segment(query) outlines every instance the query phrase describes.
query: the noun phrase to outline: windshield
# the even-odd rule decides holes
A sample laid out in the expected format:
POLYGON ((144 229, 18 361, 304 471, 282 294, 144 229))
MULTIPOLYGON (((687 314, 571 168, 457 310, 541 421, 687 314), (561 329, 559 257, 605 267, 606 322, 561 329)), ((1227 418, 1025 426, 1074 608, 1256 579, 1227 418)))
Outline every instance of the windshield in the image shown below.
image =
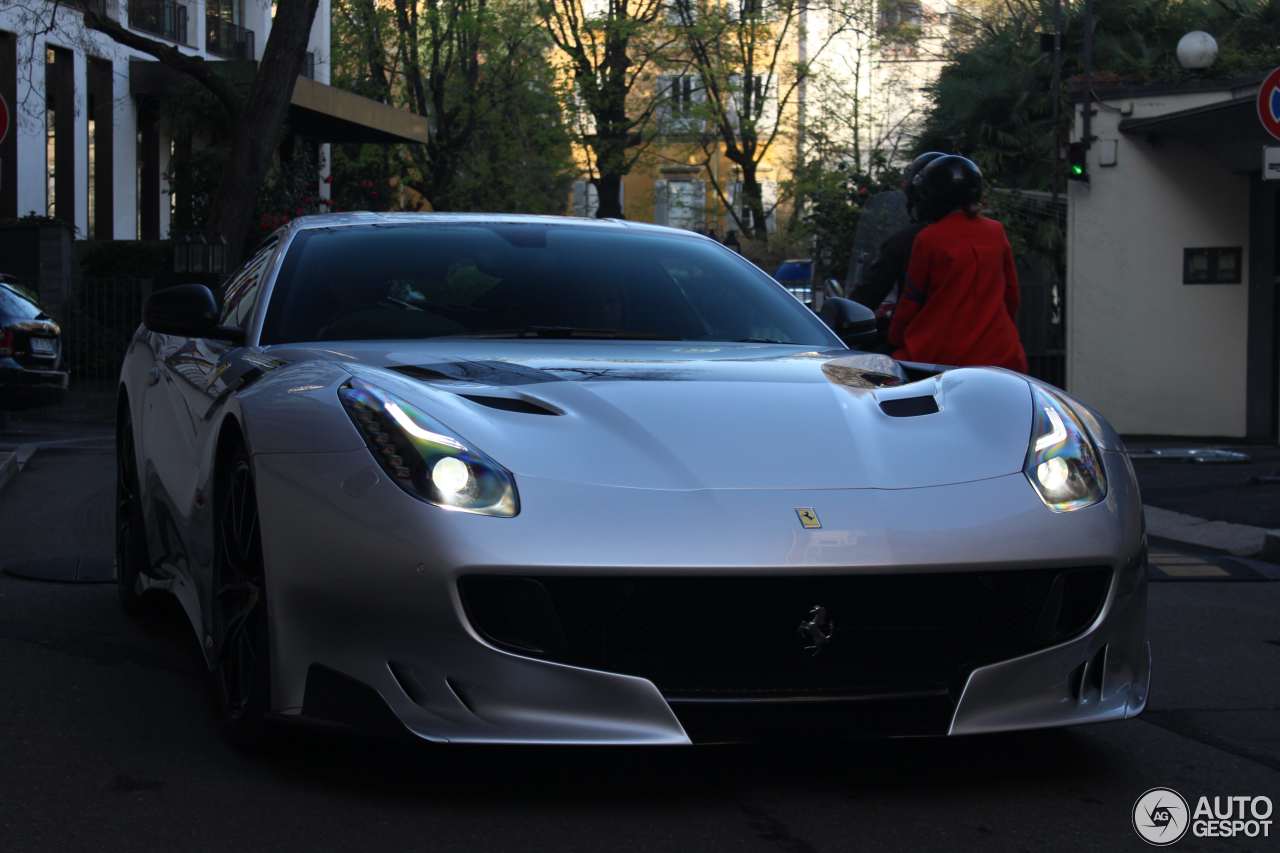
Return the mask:
POLYGON ((731 252, 708 241, 676 235, 588 226, 511 223, 412 223, 305 230, 294 239, 273 292, 262 335, 263 344, 331 340, 412 339, 452 336, 611 338, 682 341, 755 341, 835 348, 841 344, 811 312, 763 274, 731 252))

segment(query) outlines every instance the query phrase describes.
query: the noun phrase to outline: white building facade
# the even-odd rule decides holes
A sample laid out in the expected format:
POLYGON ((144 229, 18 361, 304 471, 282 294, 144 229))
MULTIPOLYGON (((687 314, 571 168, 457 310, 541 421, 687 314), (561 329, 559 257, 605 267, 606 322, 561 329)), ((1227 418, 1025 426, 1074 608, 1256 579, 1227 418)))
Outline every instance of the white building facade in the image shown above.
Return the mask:
MULTIPOLYGON (((175 135, 151 109, 138 77, 154 76, 151 87, 170 85, 161 75, 141 75, 140 71, 162 70, 153 58, 86 28, 76 0, 5 0, 0 3, 0 95, 8 104, 12 127, 0 148, 0 220, 32 214, 57 218, 75 226, 77 237, 96 239, 165 239, 170 229, 171 189, 166 178, 175 135)), ((136 33, 212 62, 244 63, 260 61, 272 25, 271 0, 79 0, 95 6, 136 33)), ((306 123, 321 136, 316 142, 347 141, 425 142, 426 124, 391 108, 330 87, 330 2, 319 0, 302 77, 296 86, 289 121, 306 123)), ((326 197, 329 187, 320 179, 316 196, 326 197)))
MULTIPOLYGON (((1085 161, 1089 181, 1070 183, 1067 252, 1067 386, 1072 393, 1101 410, 1123 433, 1275 440, 1280 416, 1280 362, 1276 342, 1280 311, 1277 306, 1279 182, 1262 178, 1264 148, 1280 145, 1266 134, 1258 120, 1255 103, 1257 80, 1243 84, 1101 92, 1091 117, 1093 141, 1085 161)), ((1077 106, 1075 139, 1083 139, 1083 107, 1077 106)))

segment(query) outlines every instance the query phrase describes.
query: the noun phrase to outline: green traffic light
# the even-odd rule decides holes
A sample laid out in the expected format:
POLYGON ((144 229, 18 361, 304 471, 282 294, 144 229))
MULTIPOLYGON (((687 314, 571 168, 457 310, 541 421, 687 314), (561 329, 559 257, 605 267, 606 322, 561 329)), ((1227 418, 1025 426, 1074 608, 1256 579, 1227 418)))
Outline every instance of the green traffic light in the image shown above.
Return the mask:
POLYGON ((1071 167, 1072 175, 1081 176, 1084 174, 1085 170, 1083 166, 1078 164, 1073 164, 1071 167))

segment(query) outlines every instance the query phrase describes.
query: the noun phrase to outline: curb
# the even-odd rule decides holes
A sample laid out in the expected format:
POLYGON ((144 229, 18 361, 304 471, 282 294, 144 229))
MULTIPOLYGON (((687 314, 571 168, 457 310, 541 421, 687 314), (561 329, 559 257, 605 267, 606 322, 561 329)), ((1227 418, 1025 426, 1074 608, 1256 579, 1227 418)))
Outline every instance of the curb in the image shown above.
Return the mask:
POLYGON ((0 454, 0 492, 2 492, 9 481, 15 477, 19 470, 18 466, 16 453, 8 453, 0 454))
MULTIPOLYGON (((1145 504, 1143 511, 1148 535, 1245 557, 1258 556, 1264 549, 1268 532, 1280 534, 1280 531, 1269 531, 1260 527, 1220 521, 1214 521, 1145 504)), ((1280 542, 1276 542, 1277 556, 1280 556, 1280 542)))
POLYGON ((31 444, 19 445, 13 451, 0 454, 0 492, 2 492, 7 484, 17 476, 37 449, 37 445, 31 444))
POLYGON ((1257 556, 1261 559, 1273 562, 1280 563, 1280 529, 1267 530, 1264 540, 1262 548, 1257 556))

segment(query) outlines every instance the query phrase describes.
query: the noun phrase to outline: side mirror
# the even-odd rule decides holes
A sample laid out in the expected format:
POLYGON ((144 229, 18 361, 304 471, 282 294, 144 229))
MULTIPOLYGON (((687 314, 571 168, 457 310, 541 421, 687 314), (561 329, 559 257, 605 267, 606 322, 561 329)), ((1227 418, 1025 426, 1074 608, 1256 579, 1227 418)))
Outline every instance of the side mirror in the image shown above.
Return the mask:
POLYGON ((143 324, 151 332, 184 337, 223 340, 239 343, 243 341, 243 333, 238 330, 218 326, 218 308, 212 292, 204 284, 189 284, 173 286, 153 292, 146 300, 143 311, 143 324))
POLYGON ((820 318, 849 346, 870 344, 877 339, 877 323, 875 313, 864 305, 845 298, 832 296, 825 299, 819 313, 820 318))

